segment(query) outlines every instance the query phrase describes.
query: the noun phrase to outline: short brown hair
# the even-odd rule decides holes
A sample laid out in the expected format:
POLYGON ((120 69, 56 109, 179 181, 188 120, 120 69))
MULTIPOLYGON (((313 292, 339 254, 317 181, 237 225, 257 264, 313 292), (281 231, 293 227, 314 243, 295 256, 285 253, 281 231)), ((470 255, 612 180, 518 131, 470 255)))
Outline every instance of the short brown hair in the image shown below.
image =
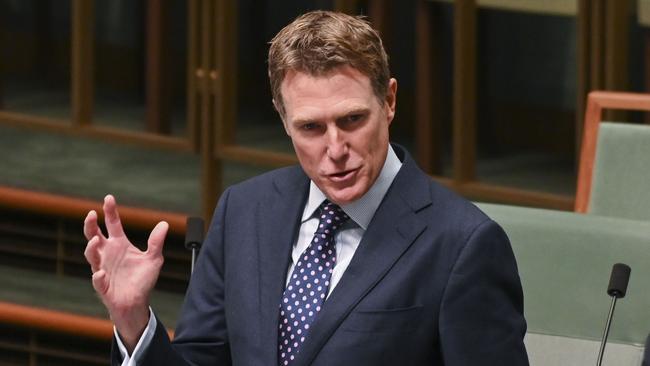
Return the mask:
POLYGON ((323 75, 339 66, 349 65, 369 77, 375 95, 382 101, 386 95, 390 75, 387 56, 378 33, 364 17, 347 15, 342 13, 318 10, 301 15, 283 29, 271 40, 268 61, 268 72, 275 105, 282 118, 286 114, 281 94, 281 84, 288 70, 304 72, 314 75, 323 75))

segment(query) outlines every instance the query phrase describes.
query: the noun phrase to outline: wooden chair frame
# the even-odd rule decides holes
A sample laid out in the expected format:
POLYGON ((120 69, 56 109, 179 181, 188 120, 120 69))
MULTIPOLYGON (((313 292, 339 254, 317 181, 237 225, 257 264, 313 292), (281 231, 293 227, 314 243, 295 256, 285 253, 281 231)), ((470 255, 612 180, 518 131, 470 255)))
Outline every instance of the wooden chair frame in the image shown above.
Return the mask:
POLYGON ((640 111, 650 111, 650 94, 645 94, 621 92, 593 91, 588 96, 584 125, 579 165, 575 205, 574 212, 587 213, 589 209, 589 200, 591 192, 593 171, 599 128, 602 117, 603 109, 610 109, 640 111))

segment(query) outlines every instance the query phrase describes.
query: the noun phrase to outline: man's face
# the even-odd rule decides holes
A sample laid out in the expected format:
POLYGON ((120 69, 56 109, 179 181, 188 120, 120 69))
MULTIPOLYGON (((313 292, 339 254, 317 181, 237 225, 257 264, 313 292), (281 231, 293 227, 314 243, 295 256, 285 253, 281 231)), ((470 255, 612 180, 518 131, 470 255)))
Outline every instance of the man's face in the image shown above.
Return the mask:
POLYGON ((285 106, 284 127, 292 142, 301 166, 310 178, 331 201, 340 205, 349 203, 363 196, 370 188, 377 178, 382 168, 386 157, 389 141, 389 126, 394 116, 397 84, 395 79, 390 79, 385 100, 380 102, 373 91, 369 78, 357 70, 349 66, 341 66, 322 76, 313 76, 302 72, 288 71, 281 85, 281 93, 285 106))

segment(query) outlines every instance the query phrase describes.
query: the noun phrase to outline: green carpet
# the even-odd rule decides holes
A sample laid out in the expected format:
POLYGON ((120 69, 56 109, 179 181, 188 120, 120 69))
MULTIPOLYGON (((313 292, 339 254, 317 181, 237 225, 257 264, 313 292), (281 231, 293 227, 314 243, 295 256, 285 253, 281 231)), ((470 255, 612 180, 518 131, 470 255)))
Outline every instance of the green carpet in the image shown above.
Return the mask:
MULTIPOLYGON (((99 201, 108 193, 113 193, 121 204, 196 214, 200 211, 200 161, 198 155, 136 146, 29 130, 0 125, 0 185, 90 199, 99 201)), ((235 164, 226 164, 224 174, 224 185, 229 185, 260 173, 264 168, 235 164)))
MULTIPOLYGON (((107 311, 95 293, 90 278, 83 279, 66 276, 58 277, 50 273, 18 269, 13 267, 0 266, 0 301, 8 302, 89 316, 108 319, 107 311)), ((177 316, 182 303, 183 295, 166 292, 154 291, 151 300, 151 306, 167 327, 175 328, 177 316)))

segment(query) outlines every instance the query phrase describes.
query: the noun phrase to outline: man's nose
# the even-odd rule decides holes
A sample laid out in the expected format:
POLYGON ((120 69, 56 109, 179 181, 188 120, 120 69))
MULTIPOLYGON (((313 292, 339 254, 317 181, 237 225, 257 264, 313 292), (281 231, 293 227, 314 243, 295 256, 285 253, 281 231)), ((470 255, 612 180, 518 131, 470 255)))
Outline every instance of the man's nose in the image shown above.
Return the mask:
POLYGON ((338 128, 329 128, 327 132, 327 153, 329 158, 335 161, 339 161, 347 156, 348 152, 348 145, 344 137, 344 136, 338 128))

